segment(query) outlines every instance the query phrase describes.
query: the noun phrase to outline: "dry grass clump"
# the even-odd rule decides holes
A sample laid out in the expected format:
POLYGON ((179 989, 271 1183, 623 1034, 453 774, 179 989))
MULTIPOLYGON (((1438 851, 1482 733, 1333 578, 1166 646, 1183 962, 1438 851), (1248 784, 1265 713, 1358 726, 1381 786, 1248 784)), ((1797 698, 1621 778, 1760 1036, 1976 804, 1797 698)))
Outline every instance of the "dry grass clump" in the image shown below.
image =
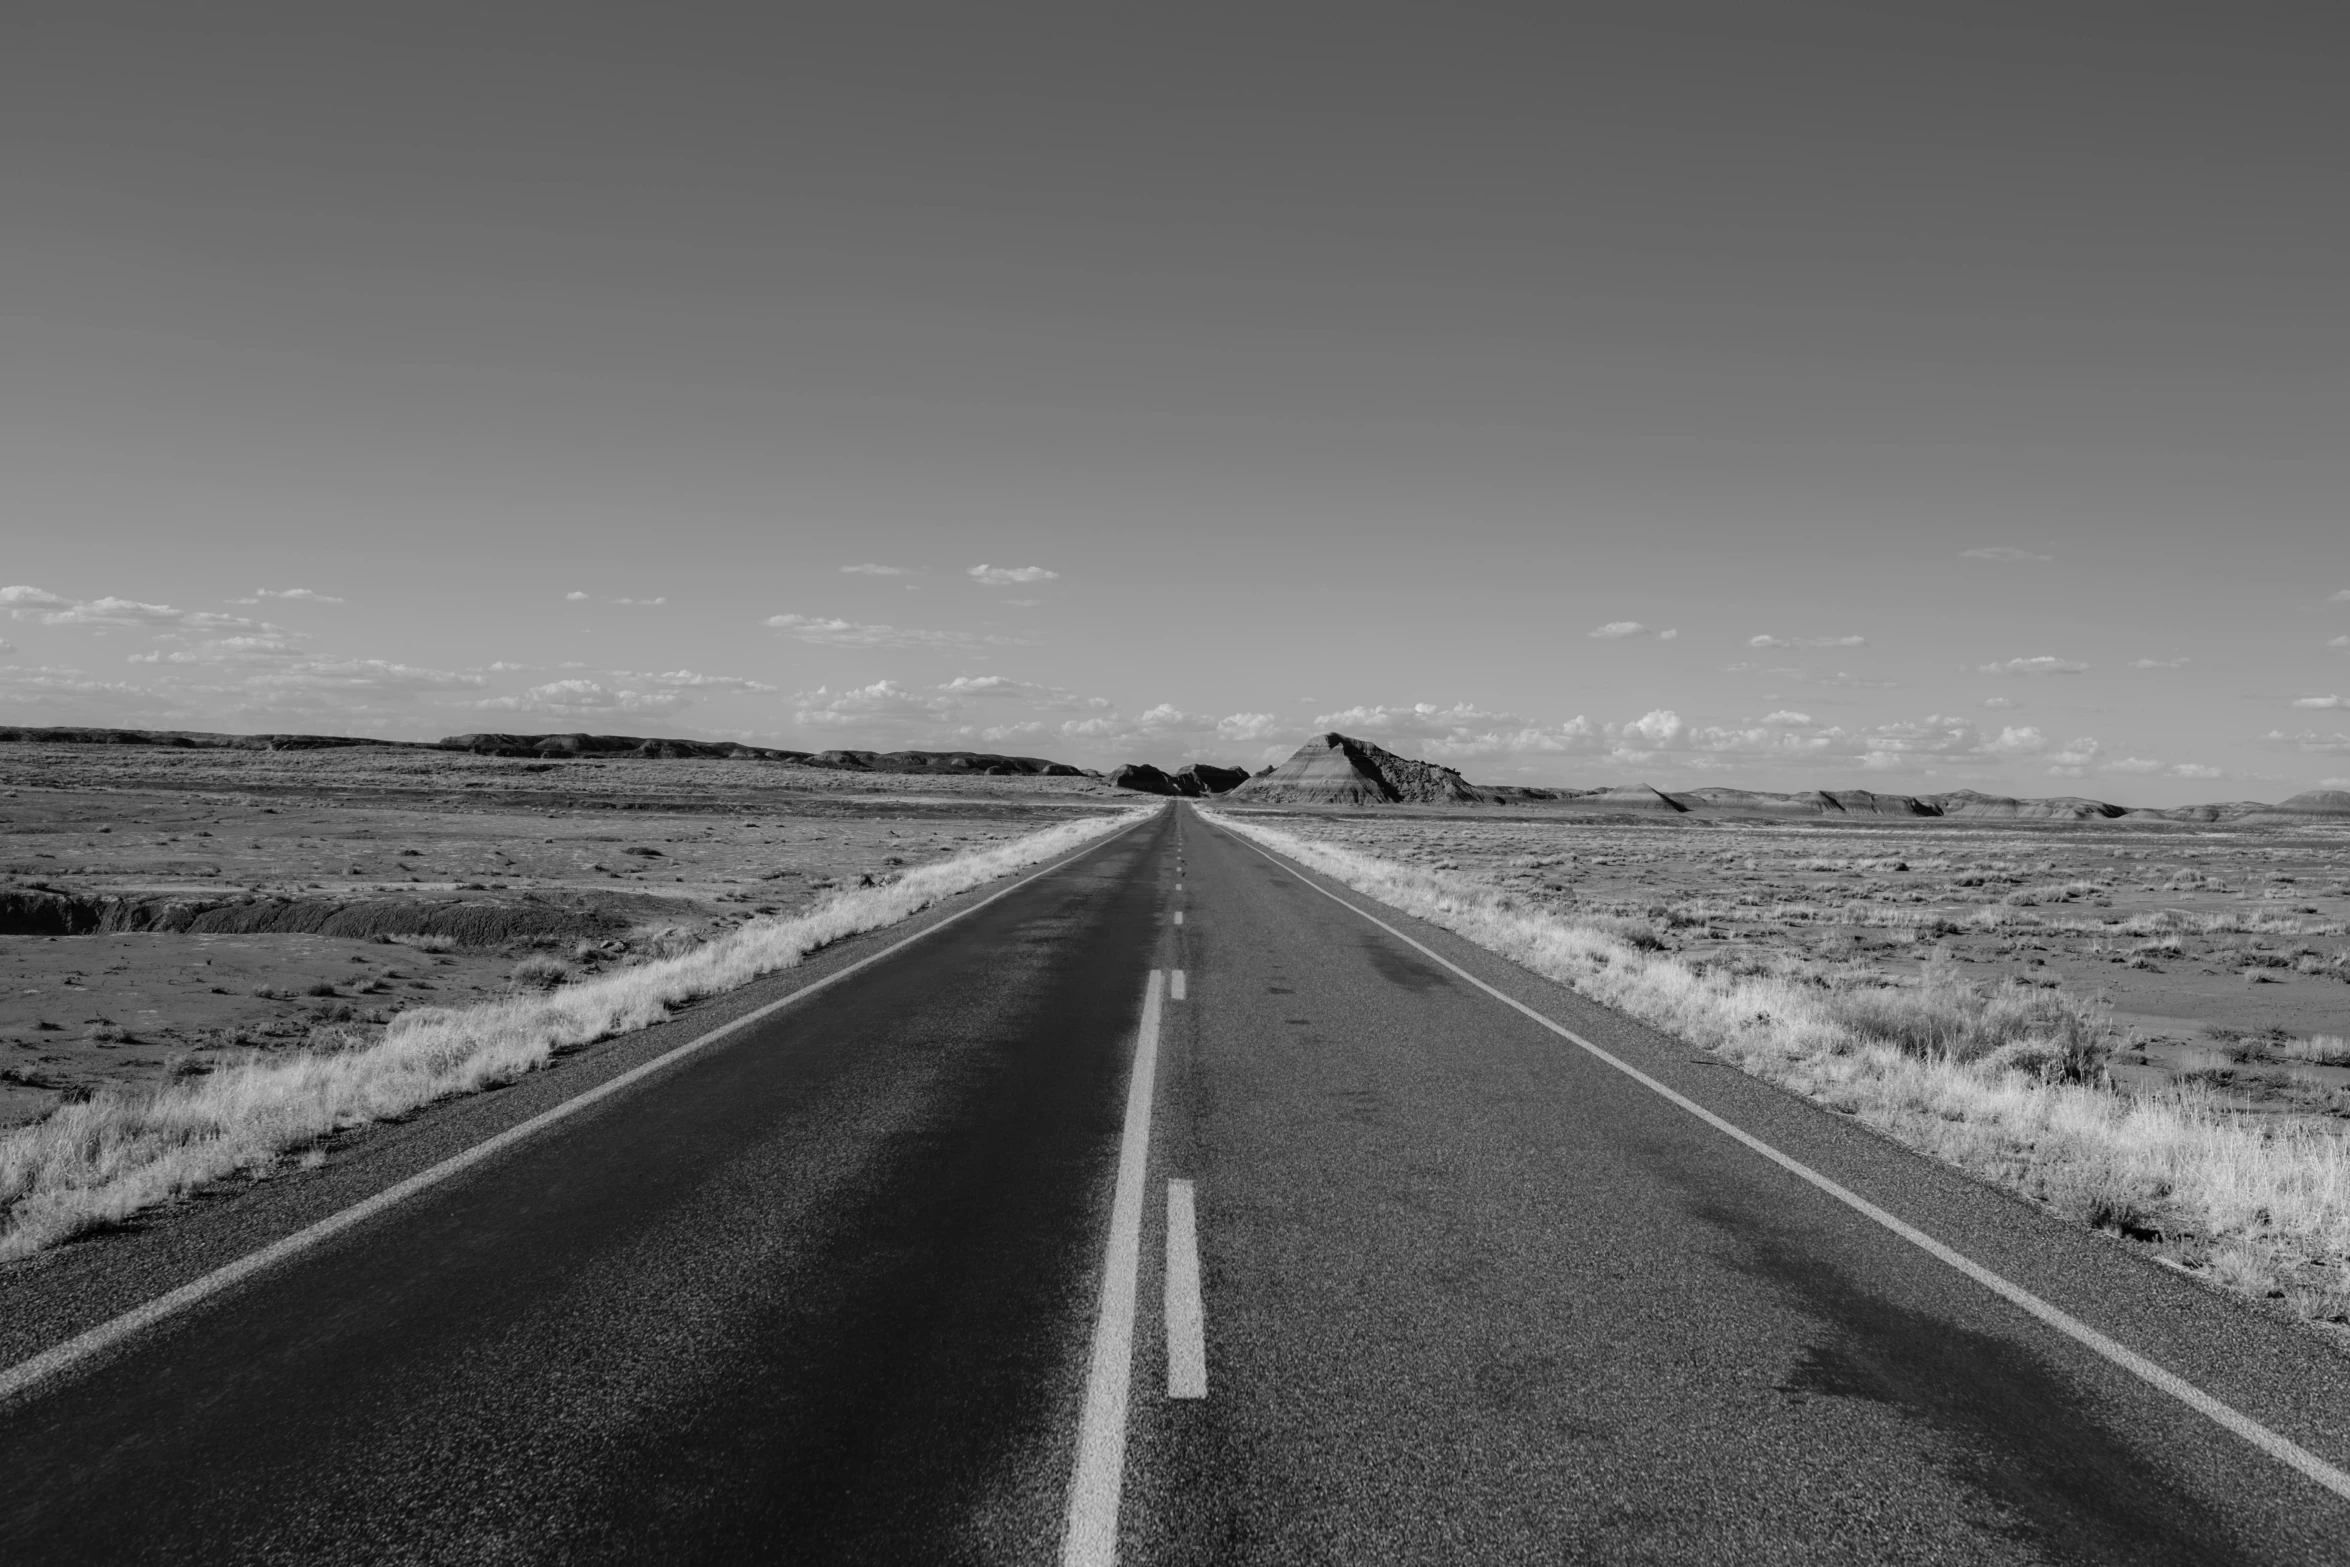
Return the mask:
MULTIPOLYGON (((1870 1123, 1912 1146, 2090 1224, 2159 1243, 2169 1256, 2235 1289, 2280 1300, 2312 1321, 2350 1322, 2350 1149, 2312 1128, 2238 1114, 2206 1088, 2123 1094, 2103 1084, 2100 1066, 2113 1041, 2097 1009, 2057 992, 2010 985, 1987 991, 1934 964, 1914 986, 1877 989, 1839 988, 1831 974, 1801 960, 1698 967, 1665 952, 1643 951, 1595 921, 1530 905, 1522 896, 1460 877, 1310 840, 1248 819, 1213 811, 1209 818, 1359 890, 1742 1065, 1747 1070, 1870 1123)), ((2311 1040, 2307 1059, 2331 1057, 2338 1041, 2311 1040)))
MULTIPOLYGON (((421 1008, 399 1014, 382 1034, 361 1045, 341 1032, 319 1040, 330 1048, 252 1061, 138 1091, 105 1091, 0 1138, 0 1261, 16 1258, 241 1172, 266 1174, 283 1153, 336 1130, 404 1114, 436 1100, 505 1082, 545 1065, 558 1052, 662 1021, 673 1007, 739 987, 837 941, 898 922, 943 899, 1135 823, 1156 806, 1057 826, 910 871, 887 885, 838 893, 802 915, 753 922, 705 944, 677 932, 654 947, 667 955, 585 981, 460 1010, 421 1008)), ((561 960, 526 959, 515 972, 551 973, 561 960)))

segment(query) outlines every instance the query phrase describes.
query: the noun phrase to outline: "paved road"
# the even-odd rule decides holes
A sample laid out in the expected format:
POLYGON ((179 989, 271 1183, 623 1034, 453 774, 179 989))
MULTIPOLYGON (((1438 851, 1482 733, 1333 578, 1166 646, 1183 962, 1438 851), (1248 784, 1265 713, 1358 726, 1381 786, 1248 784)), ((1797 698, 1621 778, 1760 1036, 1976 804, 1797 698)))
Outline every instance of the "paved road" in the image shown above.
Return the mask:
MULTIPOLYGON (((1103 1364, 1128 1380, 1114 1526, 1126 1562, 2339 1562, 2350 1558, 2350 1506, 1536 1024, 1181 807, 599 1107, 187 1313, 0 1411, 0 1561, 1052 1561, 1061 1553, 1094 1365, 1121 1162, 1141 1217, 1131 1347, 1103 1364), (1201 1359, 1188 1359, 1188 1249, 1167 1250, 1169 1190, 1196 1197, 1201 1359), (1157 1023, 1148 1124, 1130 1129, 1136 1034, 1157 1023)), ((2337 1463, 2350 1456, 2350 1378, 2332 1353, 1422 926, 1414 939, 2337 1463)))

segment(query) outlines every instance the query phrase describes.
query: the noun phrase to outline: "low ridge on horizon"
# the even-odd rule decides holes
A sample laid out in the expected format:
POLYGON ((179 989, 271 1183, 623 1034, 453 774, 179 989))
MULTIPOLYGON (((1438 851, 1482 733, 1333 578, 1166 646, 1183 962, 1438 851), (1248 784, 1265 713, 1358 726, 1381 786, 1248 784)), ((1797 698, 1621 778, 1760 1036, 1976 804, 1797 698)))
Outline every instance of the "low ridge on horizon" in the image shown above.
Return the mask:
POLYGON ((1367 739, 1330 731, 1310 738, 1283 762, 1255 772, 1194 761, 1169 772, 1149 763, 1129 763, 1105 773, 1045 758, 969 751, 835 749, 811 752, 730 742, 568 732, 537 734, 478 732, 420 741, 282 732, 239 733, 67 726, 0 726, 0 743, 139 745, 189 749, 318 750, 369 746, 541 759, 756 760, 849 771, 1092 778, 1138 792, 1262 804, 1571 804, 1612 813, 1664 816, 2084 821, 2128 820, 2286 826, 2336 817, 2350 819, 2350 790, 2314 788, 2273 803, 2245 800, 2160 808, 2129 807, 2085 796, 2007 796, 1966 788, 1921 795, 1825 788, 1777 793, 1717 784, 1670 791, 1645 783, 1565 787, 1474 784, 1456 768, 1403 756, 1367 739))

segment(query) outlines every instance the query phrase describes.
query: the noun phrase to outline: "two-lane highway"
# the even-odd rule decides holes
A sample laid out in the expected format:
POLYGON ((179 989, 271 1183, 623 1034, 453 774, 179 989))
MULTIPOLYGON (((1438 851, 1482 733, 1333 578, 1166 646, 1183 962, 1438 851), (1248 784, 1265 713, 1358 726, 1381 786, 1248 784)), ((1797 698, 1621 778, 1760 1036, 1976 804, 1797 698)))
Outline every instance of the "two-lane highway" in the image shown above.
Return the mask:
POLYGON ((0 1407, 0 1559, 21 1560, 713 1560, 927 1562, 2342 1562, 2350 1504, 1822 1187, 1840 1185, 2337 1465, 2350 1453, 2350 1378, 2334 1353, 1426 927, 1303 876, 1179 806, 854 976, 0 1407), (1645 1084, 1481 988, 1480 982, 1608 1049, 1645 1084), (1691 1110, 1694 1105, 1784 1153, 1776 1164, 1691 1110))

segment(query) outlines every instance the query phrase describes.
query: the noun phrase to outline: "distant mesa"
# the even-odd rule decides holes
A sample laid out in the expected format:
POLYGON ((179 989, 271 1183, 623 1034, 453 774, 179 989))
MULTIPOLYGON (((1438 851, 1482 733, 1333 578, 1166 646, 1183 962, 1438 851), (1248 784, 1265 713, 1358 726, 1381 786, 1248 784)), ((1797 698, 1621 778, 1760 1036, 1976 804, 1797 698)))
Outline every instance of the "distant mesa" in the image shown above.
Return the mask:
POLYGON ((1557 805, 1579 814, 1615 817, 1734 819, 1827 819, 1893 818, 2031 822, 2164 821, 2253 825, 2291 825, 2350 820, 2350 790, 2313 790, 2274 805, 2246 802, 2161 809, 2133 809, 2083 797, 2018 798, 1965 789, 1918 797, 1859 790, 1811 790, 1783 794, 1715 786, 1669 793, 1644 784, 1577 789, 1470 784, 1454 769, 1401 757, 1365 740, 1330 732, 1310 739, 1286 762, 1259 771, 1229 795, 1238 804, 1370 806, 1401 804, 1557 805))
POLYGON ((1128 763, 1120 766, 1109 775, 1109 782, 1113 787, 1158 795, 1172 795, 1177 792, 1172 778, 1159 768, 1147 763, 1128 763))
POLYGON ((676 759, 689 758, 777 761, 829 769, 897 774, 942 773, 989 776, 1091 776, 1082 769, 1045 759, 970 752, 878 751, 838 749, 814 752, 765 748, 730 742, 704 742, 586 734, 516 735, 484 733, 448 737, 439 742, 440 748, 494 756, 676 759))
POLYGON ((401 742, 362 737, 285 734, 241 735, 209 732, 0 726, 0 742, 109 745, 277 751, 364 747, 454 751, 486 756, 540 759, 698 759, 753 760, 837 770, 898 774, 945 774, 997 776, 1099 777, 1087 770, 1047 759, 971 752, 832 750, 814 753, 734 743, 578 733, 540 735, 485 733, 450 736, 436 742, 401 742))

